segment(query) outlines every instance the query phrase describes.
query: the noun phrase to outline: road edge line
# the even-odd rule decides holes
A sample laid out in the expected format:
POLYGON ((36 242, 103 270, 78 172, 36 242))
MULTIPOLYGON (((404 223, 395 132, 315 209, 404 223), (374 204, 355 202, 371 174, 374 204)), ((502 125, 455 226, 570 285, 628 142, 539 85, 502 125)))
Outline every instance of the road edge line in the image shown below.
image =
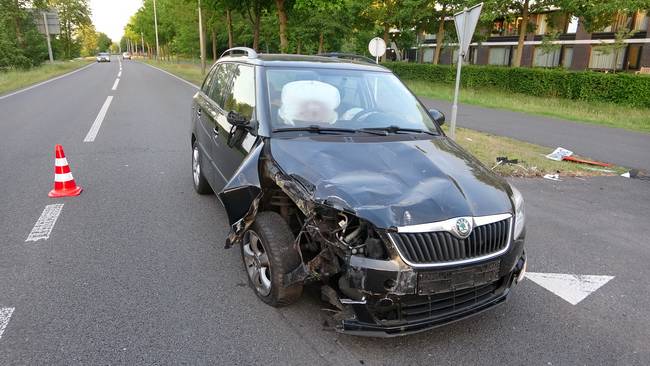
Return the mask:
POLYGON ((43 85, 56 80, 60 79, 78 72, 88 68, 95 65, 97 63, 93 62, 88 65, 64 74, 52 78, 38 83, 24 88, 10 93, 2 96, 0 96, 0 100, 10 97, 43 85))
POLYGON ((162 72, 179 80, 197 89, 201 88, 197 85, 180 77, 169 72, 152 65, 149 64, 145 62, 137 61, 138 63, 143 64, 150 67, 162 72))

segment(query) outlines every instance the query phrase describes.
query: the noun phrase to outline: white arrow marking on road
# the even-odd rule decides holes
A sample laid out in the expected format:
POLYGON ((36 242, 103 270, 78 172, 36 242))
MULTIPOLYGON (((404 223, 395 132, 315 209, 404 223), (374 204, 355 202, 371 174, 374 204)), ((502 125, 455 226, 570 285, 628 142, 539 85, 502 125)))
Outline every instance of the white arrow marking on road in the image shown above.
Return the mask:
POLYGON ((45 207, 42 213, 32 229, 25 242, 31 241, 46 240, 48 239, 57 220, 63 208, 63 204, 52 204, 45 207))
POLYGON ((615 276, 597 275, 581 275, 554 273, 537 273, 529 272, 524 276, 527 278, 555 294, 573 305, 577 304, 609 281, 615 276))
POLYGON ((15 308, 0 308, 0 339, 6 327, 7 326, 15 308))

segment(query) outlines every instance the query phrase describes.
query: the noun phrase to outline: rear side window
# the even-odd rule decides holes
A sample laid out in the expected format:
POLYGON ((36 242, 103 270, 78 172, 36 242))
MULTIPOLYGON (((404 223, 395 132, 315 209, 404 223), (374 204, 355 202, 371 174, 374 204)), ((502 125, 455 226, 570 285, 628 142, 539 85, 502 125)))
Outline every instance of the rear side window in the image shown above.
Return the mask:
POLYGON ((209 90, 206 93, 217 105, 223 108, 224 104, 224 97, 227 93, 230 88, 230 82, 232 74, 229 70, 232 66, 229 64, 218 64, 215 68, 208 87, 209 90))
POLYGON ((255 80, 254 67, 245 65, 240 65, 230 64, 232 72, 231 87, 225 89, 223 109, 226 111, 234 111, 251 120, 254 113, 255 107, 255 80))

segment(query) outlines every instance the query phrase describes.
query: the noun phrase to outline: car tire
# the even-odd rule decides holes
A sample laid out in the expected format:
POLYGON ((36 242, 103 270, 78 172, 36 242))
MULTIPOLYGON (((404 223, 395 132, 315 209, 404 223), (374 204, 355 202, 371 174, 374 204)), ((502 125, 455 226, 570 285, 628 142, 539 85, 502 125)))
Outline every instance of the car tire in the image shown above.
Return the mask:
POLYGON ((258 214, 250 229, 245 232, 241 246, 241 253, 249 284, 260 299, 267 304, 274 307, 280 307, 292 304, 300 298, 303 288, 302 284, 297 284, 290 286, 285 286, 285 275, 296 268, 301 262, 300 254, 294 248, 293 244, 295 239, 287 223, 277 212, 266 211, 258 214), (264 285, 268 282, 268 288, 264 285), (253 243, 257 239, 257 243, 253 243))
POLYGON ((197 193, 202 194, 209 194, 213 192, 207 180, 203 174, 202 163, 202 157, 200 149, 197 142, 195 140, 192 146, 192 162, 193 186, 197 193))

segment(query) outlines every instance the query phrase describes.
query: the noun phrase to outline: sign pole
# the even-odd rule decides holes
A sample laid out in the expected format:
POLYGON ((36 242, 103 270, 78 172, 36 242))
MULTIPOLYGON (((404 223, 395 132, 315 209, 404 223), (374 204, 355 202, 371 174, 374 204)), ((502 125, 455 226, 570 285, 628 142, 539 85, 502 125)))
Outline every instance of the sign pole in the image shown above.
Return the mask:
POLYGON ((158 60, 159 58, 159 43, 158 32, 157 17, 156 4, 156 0, 153 0, 154 10, 154 22, 155 32, 156 48, 156 52, 155 59, 158 60))
POLYGON ((50 63, 54 63, 52 50, 50 36, 47 18, 47 13, 43 11, 43 17, 47 43, 48 51, 50 63))

